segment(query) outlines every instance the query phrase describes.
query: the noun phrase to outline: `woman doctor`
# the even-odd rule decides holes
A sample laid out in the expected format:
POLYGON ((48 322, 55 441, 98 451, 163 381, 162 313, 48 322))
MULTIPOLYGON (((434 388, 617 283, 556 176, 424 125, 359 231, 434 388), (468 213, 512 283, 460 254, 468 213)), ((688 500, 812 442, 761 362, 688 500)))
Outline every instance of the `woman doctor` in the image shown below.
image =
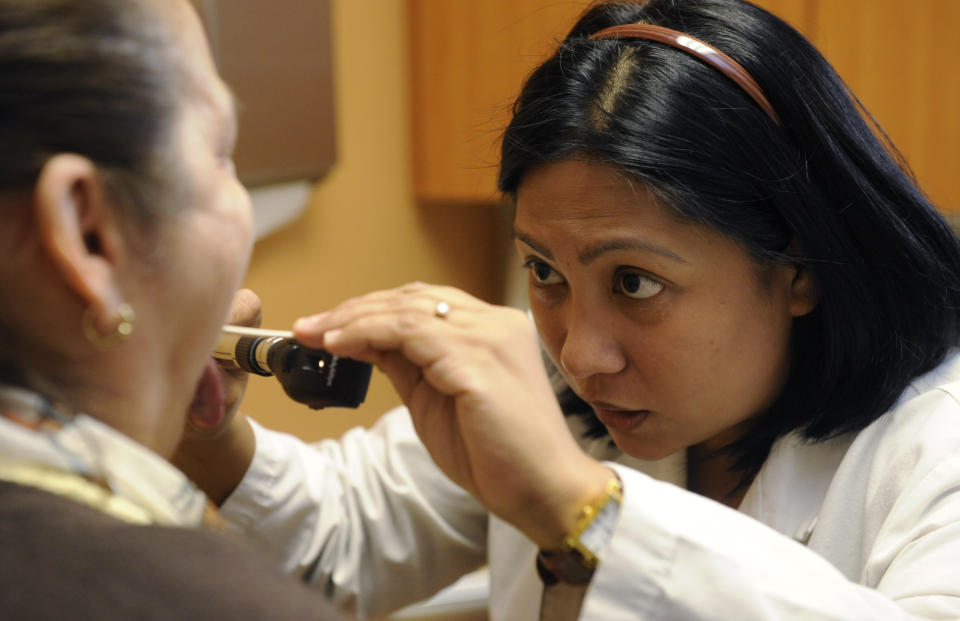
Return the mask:
POLYGON ((743 0, 652 0, 598 4, 581 18, 554 54, 526 81, 503 141, 500 187, 516 204, 513 236, 528 277, 534 327, 520 311, 491 306, 455 289, 418 284, 370 294, 295 323, 296 336, 304 343, 373 362, 390 377, 408 409, 387 414, 376 427, 311 447, 238 419, 208 456, 232 455, 237 468, 206 471, 229 519, 274 549, 286 565, 366 617, 416 600, 489 560, 492 619, 939 619, 960 617, 960 360, 955 349, 960 325, 960 251, 955 236, 876 135, 833 70, 802 36, 772 15, 743 0), (544 371, 537 335, 556 377, 544 371))

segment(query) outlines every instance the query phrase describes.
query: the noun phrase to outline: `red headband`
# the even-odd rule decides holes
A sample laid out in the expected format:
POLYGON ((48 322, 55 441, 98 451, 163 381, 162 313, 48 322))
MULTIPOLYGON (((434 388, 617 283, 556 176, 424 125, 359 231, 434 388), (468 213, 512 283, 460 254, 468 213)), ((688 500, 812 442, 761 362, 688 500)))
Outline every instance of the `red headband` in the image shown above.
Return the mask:
POLYGON ((779 124, 779 119, 773 108, 758 85, 749 73, 738 63, 730 57, 706 42, 678 31, 659 26, 647 24, 624 24, 603 29, 591 35, 588 39, 637 38, 651 40, 667 44, 689 53, 716 68, 739 85, 767 114, 775 123, 779 124))

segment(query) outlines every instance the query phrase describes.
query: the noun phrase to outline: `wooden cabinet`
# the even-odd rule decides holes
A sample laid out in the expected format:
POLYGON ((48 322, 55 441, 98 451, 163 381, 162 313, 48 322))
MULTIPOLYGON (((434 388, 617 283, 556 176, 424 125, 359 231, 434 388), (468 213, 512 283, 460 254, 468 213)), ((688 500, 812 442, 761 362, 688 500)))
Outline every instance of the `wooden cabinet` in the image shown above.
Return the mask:
POLYGON ((441 0, 409 0, 409 39, 411 66, 414 183, 416 198, 426 202, 460 203, 497 202, 496 176, 500 135, 510 116, 510 109, 526 75, 552 52, 587 4, 584 0, 485 0, 477 2, 441 0))
MULTIPOLYGON (((408 0, 411 71, 414 192, 419 201, 451 204, 499 201, 495 184, 500 133, 509 119, 509 109, 526 75, 549 54, 589 3, 583 0, 485 0, 478 2, 439 0, 408 0)), ((942 210, 960 213, 960 72, 953 65, 960 60, 960 38, 952 31, 960 21, 960 3, 953 0, 919 0, 906 4, 899 0, 761 0, 757 3, 777 14, 806 34, 823 52, 899 148, 926 191, 942 210)))
POLYGON ((815 42, 891 139, 914 172, 921 187, 942 211, 960 215, 960 69, 960 39, 955 30, 960 21, 960 3, 953 0, 915 0, 909 3, 892 0, 821 0, 817 5, 815 42))
POLYGON ((334 163, 336 152, 334 121, 333 81, 330 42, 330 0, 192 0, 205 25, 219 71, 235 95, 238 106, 240 129, 234 159, 240 179, 247 185, 255 186, 302 179, 315 179, 323 176, 334 163))

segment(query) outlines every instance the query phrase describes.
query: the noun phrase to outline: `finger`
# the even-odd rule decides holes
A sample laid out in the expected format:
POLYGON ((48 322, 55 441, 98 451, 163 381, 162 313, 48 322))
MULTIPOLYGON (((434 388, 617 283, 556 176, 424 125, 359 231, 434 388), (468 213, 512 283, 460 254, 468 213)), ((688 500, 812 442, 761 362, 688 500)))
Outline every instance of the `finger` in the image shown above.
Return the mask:
MULTIPOLYGON (((262 319, 262 305, 258 296, 251 289, 240 289, 235 292, 227 318, 226 324, 256 328, 260 326, 262 319)), ((228 375, 227 379, 242 381, 245 389, 247 374, 234 361, 217 359, 216 361, 221 370, 228 375)))
POLYGON ((262 305, 258 296, 251 289, 240 289, 235 293, 228 317, 227 323, 234 325, 253 327, 259 327, 262 320, 262 305))
POLYGON ((438 303, 445 302, 450 308, 479 309, 487 304, 462 291, 454 288, 413 283, 399 288, 374 292, 349 300, 326 312, 315 315, 302 317, 294 323, 294 336, 306 345, 318 347, 322 346, 322 337, 324 332, 339 328, 362 317, 378 314, 393 313, 415 312, 425 317, 436 314, 438 303))
MULTIPOLYGON (((398 352, 414 364, 422 368, 435 364, 438 359, 455 353, 456 348, 470 347, 469 328, 465 333, 462 328, 421 309, 414 308, 365 314, 343 326, 324 333, 320 346, 334 354, 378 363, 384 352, 398 352)), ((470 320, 467 316, 471 311, 457 310, 462 322, 469 326, 470 320)))
POLYGON ((367 313, 355 318, 344 326, 324 332, 321 346, 335 354, 348 357, 367 357, 372 352, 383 352, 398 351, 419 367, 430 363, 443 351, 439 344, 450 336, 446 333, 450 325, 422 311, 409 309, 367 313))
POLYGON ((249 377, 249 373, 245 371, 238 365, 234 361, 230 360, 214 359, 218 366, 218 370, 221 374, 224 381, 228 383, 228 389, 233 384, 239 382, 244 388, 249 377))

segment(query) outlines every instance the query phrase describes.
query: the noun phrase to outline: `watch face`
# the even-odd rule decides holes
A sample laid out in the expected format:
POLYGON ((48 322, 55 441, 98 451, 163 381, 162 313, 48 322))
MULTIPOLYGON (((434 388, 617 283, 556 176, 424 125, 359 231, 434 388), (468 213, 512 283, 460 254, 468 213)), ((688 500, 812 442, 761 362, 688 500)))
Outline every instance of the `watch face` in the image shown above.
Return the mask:
POLYGON ((592 504, 585 506, 577 523, 560 550, 552 551, 540 551, 537 560, 537 569, 542 580, 547 585, 560 581, 570 584, 585 584, 589 582, 599 562, 599 553, 610 539, 614 530, 620 510, 622 494, 619 479, 613 478, 609 483, 605 495, 592 504))
POLYGON ((601 510, 587 528, 580 536, 580 544, 594 555, 597 556, 602 548, 609 540, 612 535, 619 513, 620 503, 611 499, 601 510))

